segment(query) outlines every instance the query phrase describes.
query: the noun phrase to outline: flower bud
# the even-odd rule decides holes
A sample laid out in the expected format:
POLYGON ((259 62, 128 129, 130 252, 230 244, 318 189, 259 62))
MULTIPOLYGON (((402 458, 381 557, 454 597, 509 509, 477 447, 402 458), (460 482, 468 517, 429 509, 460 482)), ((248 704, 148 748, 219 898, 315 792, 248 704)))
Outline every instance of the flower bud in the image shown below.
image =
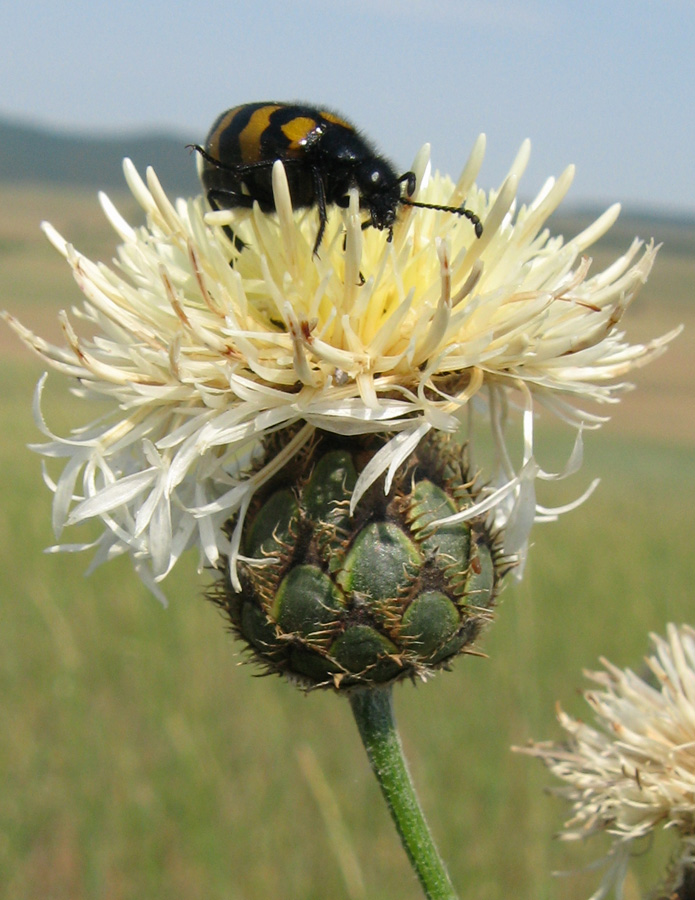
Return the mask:
MULTIPOLYGON (((241 552, 237 564, 241 590, 234 590, 228 571, 211 590, 211 598, 226 612, 235 630, 267 670, 288 676, 306 688, 372 686, 416 676, 424 678, 434 669, 447 666, 457 654, 468 651, 490 613, 503 575, 510 566, 501 555, 499 536, 482 517, 438 524, 471 506, 479 495, 460 446, 450 438, 428 435, 400 468, 386 493, 383 475, 372 484, 350 513, 352 494, 361 472, 387 439, 380 436, 342 437, 319 432, 312 444, 255 495, 244 524, 241 552)), ((280 434, 266 442, 266 462, 274 457, 288 436, 280 434)))

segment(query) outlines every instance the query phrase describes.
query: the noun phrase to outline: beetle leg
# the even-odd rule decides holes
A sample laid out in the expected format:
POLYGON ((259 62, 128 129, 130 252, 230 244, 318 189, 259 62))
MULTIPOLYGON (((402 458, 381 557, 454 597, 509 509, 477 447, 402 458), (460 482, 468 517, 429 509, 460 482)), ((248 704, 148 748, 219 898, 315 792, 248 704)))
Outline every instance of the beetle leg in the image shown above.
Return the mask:
POLYGON ((416 176, 414 172, 408 171, 402 175, 398 178, 398 182, 401 183, 406 182, 406 194, 409 198, 414 193, 416 186, 416 176))
MULTIPOLYGON (((221 227, 227 237, 234 245, 237 252, 241 252, 246 246, 245 242, 241 238, 240 239, 229 225, 225 225, 221 227)), ((219 205, 215 196, 221 192, 217 190, 210 190, 207 194, 207 199, 210 206, 213 210, 217 211, 224 208, 219 205)), ((229 196, 232 192, 221 191, 223 195, 229 196)), ((233 260, 230 264, 232 266, 233 260)))
MULTIPOLYGON (((266 159, 248 163, 226 163, 213 156, 200 145, 190 144, 186 148, 197 151, 203 158, 208 163, 213 167, 224 171, 228 171, 239 177, 251 172, 272 168, 277 159, 266 159)), ((306 163, 301 159, 288 158, 281 160, 285 167, 296 165, 302 166, 306 163)))
POLYGON ((214 210, 224 210, 237 207, 248 208, 253 208, 254 198, 248 194, 238 191, 226 188, 211 188, 207 193, 207 198, 210 205, 214 210))
POLYGON ((322 240, 325 231, 327 220, 326 195, 324 182, 319 169, 315 167, 311 170, 314 183, 314 188, 319 214, 319 228, 313 250, 313 255, 318 255, 318 250, 322 240))

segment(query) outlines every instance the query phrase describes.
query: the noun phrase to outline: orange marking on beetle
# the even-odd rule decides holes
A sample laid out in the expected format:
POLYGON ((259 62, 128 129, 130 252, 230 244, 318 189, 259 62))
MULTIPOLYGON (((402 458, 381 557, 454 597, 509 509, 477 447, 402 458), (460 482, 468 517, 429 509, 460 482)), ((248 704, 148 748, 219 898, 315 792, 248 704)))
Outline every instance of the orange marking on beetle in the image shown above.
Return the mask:
POLYGON ((221 135, 227 130, 239 111, 243 109, 243 104, 228 110, 217 126, 209 142, 208 152, 215 158, 219 158, 220 150, 219 146, 221 135))
POLYGON ((269 126, 272 114, 281 107, 269 104, 262 107, 253 112, 248 123, 239 135, 239 144, 242 163, 250 163, 257 162, 260 158, 261 137, 269 126))
POLYGON ((313 133, 319 126, 315 119, 308 117, 298 116, 281 126, 281 130, 290 142, 288 150, 299 150, 306 141, 309 135, 313 133))
POLYGON ((321 110, 321 116, 333 124, 336 124, 341 126, 352 132, 354 129, 352 125, 343 119, 336 115, 332 113, 327 111, 321 110))

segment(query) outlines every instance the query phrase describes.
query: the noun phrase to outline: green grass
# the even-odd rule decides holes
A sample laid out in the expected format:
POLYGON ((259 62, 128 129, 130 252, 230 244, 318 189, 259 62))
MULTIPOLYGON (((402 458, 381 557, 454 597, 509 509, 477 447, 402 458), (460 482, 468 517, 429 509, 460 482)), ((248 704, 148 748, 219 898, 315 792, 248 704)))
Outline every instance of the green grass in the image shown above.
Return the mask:
MULTIPOLYGON (((196 574, 194 559, 186 560, 168 586, 170 605, 165 610, 141 586, 126 560, 116 560, 85 579, 88 556, 44 555, 41 549, 51 543, 49 492, 41 485, 40 461, 23 446, 38 438, 28 408, 37 366, 13 352, 0 370, 3 483, 0 529, 0 896, 4 900, 268 900, 419 899, 420 895, 368 767, 346 702, 327 693, 302 695, 279 679, 256 678, 213 607, 200 598, 207 577, 196 574), (334 847, 314 796, 325 777, 333 792, 347 838, 334 847), (354 852, 367 888, 349 890, 339 873, 354 852)), ((628 398, 630 417, 587 437, 587 466, 552 499, 562 502, 597 474, 604 480, 587 504, 553 524, 538 526, 525 579, 505 589, 496 622, 481 643, 489 658, 465 658, 427 685, 398 687, 395 702, 414 778, 454 882, 467 900, 507 898, 586 898, 596 884, 597 872, 553 880, 551 870, 577 868, 597 852, 551 840, 568 810, 542 790, 553 782, 539 763, 509 753, 510 744, 561 736, 553 718, 556 699, 574 714, 590 715, 576 691, 583 686, 582 667, 594 668, 601 653, 622 665, 639 666, 650 630, 663 631, 666 621, 693 621, 693 504, 695 477, 692 424, 692 378, 686 350, 673 352, 637 376, 644 389, 628 398), (672 427, 653 426, 652 412, 678 397, 672 427)), ((51 327, 54 303, 40 303, 44 273, 25 270, 14 255, 10 296, 3 300, 15 313, 25 283, 37 286, 30 317, 51 327)), ((657 285, 659 292, 645 296, 648 322, 662 332, 678 318, 695 319, 683 297, 657 285)), ((637 862, 649 887, 661 871, 650 853, 637 862)), ((67 414, 58 393, 49 407, 57 431, 67 414)), ((44 251, 28 238, 20 254, 40 265, 44 251)), ((55 302, 77 296, 63 272, 55 302)), ((678 281, 694 283, 692 257, 678 281)))

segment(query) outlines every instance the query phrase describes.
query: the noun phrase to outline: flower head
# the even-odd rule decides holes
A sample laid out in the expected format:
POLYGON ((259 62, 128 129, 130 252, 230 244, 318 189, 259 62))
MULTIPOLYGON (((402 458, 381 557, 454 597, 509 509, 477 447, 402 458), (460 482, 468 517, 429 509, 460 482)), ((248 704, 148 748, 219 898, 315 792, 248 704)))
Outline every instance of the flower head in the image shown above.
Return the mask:
MULTIPOLYGON (((209 212, 202 197, 170 203, 150 169, 145 184, 127 160, 124 167, 128 184, 147 215, 144 227, 130 227, 104 195, 101 205, 122 240, 113 266, 90 262, 47 224, 44 232, 69 263, 85 298, 76 314, 89 333, 82 337, 66 313, 60 314, 65 346, 52 346, 6 315, 20 337, 53 367, 76 380, 81 395, 109 400, 113 413, 63 438, 51 433, 39 413, 41 382, 37 393, 37 419, 49 440, 36 449, 67 461, 54 487, 54 529, 96 518, 105 526, 96 543, 96 564, 119 553, 130 552, 140 574, 155 589, 187 547, 198 545, 203 561, 215 565, 227 555, 235 577, 241 524, 253 494, 308 442, 316 429, 343 435, 386 434, 390 436, 356 483, 350 509, 385 472, 385 491, 400 467, 428 431, 455 432, 482 413, 491 424, 498 460, 496 475, 471 508, 452 516, 459 520, 492 511, 497 525, 506 524, 505 555, 522 554, 532 519, 556 514, 536 503, 534 480, 558 477, 540 470, 534 459, 533 415, 540 403, 577 430, 598 426, 603 419, 584 408, 586 401, 611 402, 626 385, 618 379, 662 350, 671 335, 646 344, 628 345, 617 324, 649 273, 656 250, 637 241, 607 270, 590 276, 584 250, 610 227, 619 213, 616 205, 570 242, 550 236, 544 224, 572 183, 572 168, 546 185, 531 205, 516 207, 516 188, 529 154, 525 143, 500 189, 486 194, 473 184, 485 150, 480 138, 457 184, 430 172, 425 151, 416 163, 420 201, 468 206, 485 224, 481 239, 467 219, 430 210, 402 209, 389 242, 385 232, 363 228, 356 193, 345 213, 333 208, 319 253, 315 255, 316 210, 293 211, 282 164, 275 164, 273 179, 277 214, 262 214, 259 209, 209 212), (504 425, 515 408, 524 414, 524 441, 517 460, 505 444, 504 425), (289 427, 294 437, 273 459, 258 463, 264 437, 289 427), (230 538, 220 526, 234 514, 239 528, 230 538), (246 244, 240 252, 228 237, 229 227, 246 244)), ((580 439, 563 475, 578 468, 580 439)))
POLYGON ((572 815, 561 836, 565 840, 581 839, 603 831, 613 836, 607 873, 594 900, 605 896, 613 885, 620 896, 628 861, 637 841, 660 827, 676 831, 682 845, 673 876, 675 885, 692 876, 695 865, 695 628, 669 625, 666 638, 651 634, 656 653, 645 660, 653 678, 645 680, 628 669, 622 670, 603 659, 604 671, 587 674, 601 689, 586 691, 583 695, 594 711, 597 723, 595 728, 558 710, 558 720, 569 736, 566 744, 536 743, 521 751, 540 758, 567 786, 557 791, 572 803, 572 815))

